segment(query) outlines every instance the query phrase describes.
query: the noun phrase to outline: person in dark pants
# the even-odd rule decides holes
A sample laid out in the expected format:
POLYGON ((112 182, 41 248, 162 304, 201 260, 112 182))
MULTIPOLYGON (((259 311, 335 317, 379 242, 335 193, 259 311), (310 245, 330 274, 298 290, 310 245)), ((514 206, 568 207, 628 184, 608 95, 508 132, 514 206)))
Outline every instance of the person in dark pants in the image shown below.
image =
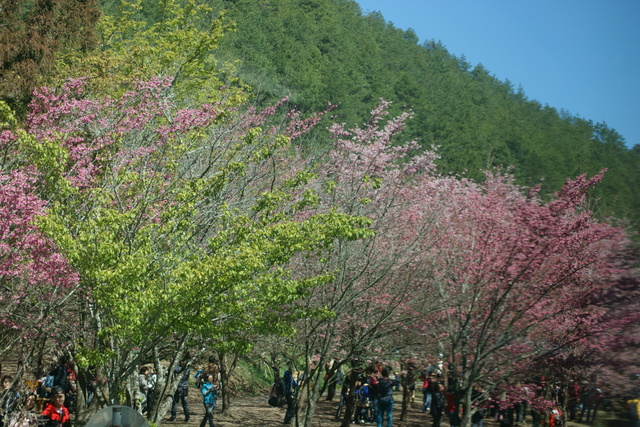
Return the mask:
POLYGON ((214 427, 213 413, 216 407, 217 397, 217 386, 213 384, 214 380, 213 375, 208 375, 201 389, 201 393, 203 396, 203 402, 205 410, 205 414, 203 419, 200 424, 200 427, 205 427, 208 421, 210 427, 214 427))
POLYGON ((442 416, 444 413, 446 401, 444 393, 444 385, 438 384, 436 391, 432 394, 431 407, 431 414, 433 418, 433 427, 440 427, 441 423, 442 416))
POLYGON ((370 367, 368 371, 367 381, 369 385, 369 390, 371 402, 371 416, 374 421, 377 421, 377 417, 379 398, 378 393, 379 383, 378 374, 374 367, 370 367))
POLYGON ((340 397, 340 399, 337 410, 336 411, 335 417, 335 421, 339 421, 341 418, 343 409, 348 395, 350 390, 349 384, 345 381, 342 386, 340 397))
POLYGON ((181 361, 174 371, 174 374, 181 375, 178 385, 173 397, 171 412, 171 417, 168 421, 175 421, 179 402, 181 403, 185 417, 185 422, 189 422, 190 418, 188 403, 188 399, 189 379, 190 369, 186 366, 186 362, 181 361))
POLYGON ((293 378, 291 372, 287 370, 284 374, 282 379, 283 383, 284 394, 287 404, 287 408, 286 413, 284 419, 284 424, 290 424, 295 414, 295 390, 298 385, 296 381, 293 378))
POLYGON ((531 427, 540 427, 542 423, 542 416, 541 412, 537 409, 532 407, 531 409, 532 425, 531 427))
POLYGON ((325 372, 326 370, 325 380, 327 384, 327 396, 326 401, 332 401, 335 395, 336 387, 340 379, 339 375, 341 374, 339 370, 332 372, 334 361, 332 360, 325 364, 325 372))

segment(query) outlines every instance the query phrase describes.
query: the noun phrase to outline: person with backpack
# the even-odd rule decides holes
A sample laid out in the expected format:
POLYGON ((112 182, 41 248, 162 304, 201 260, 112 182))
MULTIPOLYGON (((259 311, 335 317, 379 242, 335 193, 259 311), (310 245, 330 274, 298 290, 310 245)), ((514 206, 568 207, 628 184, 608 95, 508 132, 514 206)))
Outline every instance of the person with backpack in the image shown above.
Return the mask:
POLYGON ((393 423, 392 414, 394 401, 393 394, 394 388, 399 384, 399 380, 390 380, 390 373, 388 369, 383 369, 381 373, 382 377, 378 383, 378 397, 377 420, 377 427, 383 427, 383 421, 386 413, 387 427, 392 427, 393 423))
POLYGON ((173 371, 176 376, 180 375, 178 386, 174 394, 172 404, 170 421, 175 421, 176 419, 178 404, 180 402, 182 406, 185 417, 185 422, 189 422, 190 418, 188 399, 189 380, 190 370, 186 365, 186 361, 180 361, 178 365, 173 371))
POLYGON ((367 423, 372 421, 371 414, 371 407, 370 388, 368 383, 366 382, 366 378, 362 378, 356 382, 356 387, 355 391, 356 399, 356 411, 354 419, 356 423, 362 424, 367 423))
POLYGON ((208 375, 205 379, 205 381, 201 388, 201 393, 203 397, 203 403, 205 410, 205 414, 203 419, 200 424, 200 427, 205 427, 208 421, 210 427, 214 427, 213 414, 216 407, 217 399, 217 393, 218 385, 214 384, 215 379, 214 379, 213 375, 208 375))
POLYGON ((274 382, 271 386, 269 395, 268 404, 275 407, 282 407, 287 403, 285 397, 285 389, 284 380, 281 378, 276 378, 274 382))
POLYGON ((282 392, 285 398, 287 404, 287 408, 284 419, 283 424, 290 424, 295 414, 295 394, 298 384, 293 378, 291 373, 288 369, 284 374, 281 380, 282 382, 282 392))
POLYGON ((48 394, 55 387, 60 387, 66 395, 67 389, 67 376, 70 370, 70 368, 67 363, 67 357, 63 355, 58 359, 58 363, 54 366, 45 378, 43 384, 48 394))
POLYGON ((53 387, 59 386, 63 391, 66 391, 68 366, 67 368, 67 360, 66 356, 61 356, 58 361, 58 365, 53 368, 49 374, 49 375, 53 376, 53 387))
POLYGON ((214 356, 209 357, 209 361, 208 365, 204 367, 204 371, 205 379, 209 375, 213 376, 213 385, 219 385, 220 379, 220 367, 217 360, 214 356))

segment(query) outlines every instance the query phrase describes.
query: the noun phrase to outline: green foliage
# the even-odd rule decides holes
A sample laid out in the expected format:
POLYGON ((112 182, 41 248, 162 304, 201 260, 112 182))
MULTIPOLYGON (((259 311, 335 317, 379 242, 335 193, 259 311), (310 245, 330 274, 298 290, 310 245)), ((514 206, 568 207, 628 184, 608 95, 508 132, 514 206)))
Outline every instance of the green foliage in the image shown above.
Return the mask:
POLYGON ((391 115, 408 108, 414 111, 414 119, 407 124, 406 136, 418 141, 427 150, 433 145, 439 146, 439 165, 443 171, 483 180, 482 170, 498 166, 513 167, 519 183, 529 186, 541 185, 543 194, 550 195, 559 189, 567 178, 608 168, 607 177, 593 198, 594 208, 602 217, 615 216, 628 219, 637 230, 640 217, 640 185, 637 174, 637 158, 624 146, 622 137, 613 130, 528 99, 521 88, 515 89, 509 81, 500 81, 480 64, 474 65, 449 53, 443 43, 432 41, 419 42, 414 32, 398 29, 378 13, 363 15, 356 2, 348 0, 320 0, 300 2, 285 0, 258 2, 251 0, 219 0, 214 7, 226 10, 226 16, 236 24, 237 31, 222 40, 216 55, 227 60, 241 59, 237 74, 252 86, 259 100, 267 103, 286 95, 304 111, 314 111, 329 102, 341 104, 334 114, 336 120, 351 125, 362 122, 369 110, 382 98, 393 102, 391 115))
MULTIPOLYGON (((91 50, 92 43, 66 42, 48 82, 58 82, 69 77, 89 76, 95 92, 116 94, 125 90, 130 79, 166 75, 174 77, 177 100, 192 105, 223 100, 233 105, 246 98, 247 82, 260 104, 264 105, 286 96, 304 111, 317 111, 330 102, 341 106, 334 113, 336 120, 351 125, 361 122, 380 97, 394 102, 391 114, 411 108, 416 118, 407 124, 406 136, 417 140, 426 149, 438 145, 441 158, 439 165, 443 171, 482 179, 481 170, 497 166, 514 166, 519 183, 530 186, 541 184, 544 194, 553 194, 567 178, 608 168, 608 174, 602 186, 593 196, 594 208, 602 217, 614 216, 628 220, 637 230, 640 216, 637 156, 625 147, 622 137, 604 124, 578 118, 527 98, 522 88, 515 89, 509 81, 500 81, 480 64, 474 65, 449 53, 443 43, 432 41, 421 43, 412 31, 398 29, 378 13, 364 15, 356 2, 351 0, 275 0, 267 2, 248 0, 165 0, 158 2, 146 0, 120 1, 103 1, 103 14, 97 26, 100 42, 96 50, 91 50), (223 86, 228 90, 222 93, 216 90, 223 86)), ((91 3, 77 16, 91 16, 91 3)))
MULTIPOLYGON (((353 206, 330 206, 312 215, 323 195, 340 193, 339 177, 309 186, 321 173, 312 173, 303 159, 296 157, 286 119, 277 126, 253 111, 234 108, 248 97, 243 81, 250 83, 258 105, 287 96, 304 111, 319 111, 329 102, 342 104, 332 117, 335 122, 360 123, 380 97, 394 102, 390 114, 411 109, 415 116, 405 131, 425 149, 438 145, 442 171, 480 178, 482 169, 514 165, 519 183, 534 186, 542 182, 543 194, 559 189, 565 178, 610 168, 593 207, 602 216, 628 217, 637 228, 640 209, 640 149, 627 150, 619 133, 603 124, 595 124, 527 99, 523 92, 491 76, 488 70, 451 55, 441 43, 420 43, 414 32, 399 30, 377 13, 364 16, 354 0, 214 0, 206 3, 193 0, 124 0, 106 3, 97 29, 102 42, 96 50, 70 43, 59 57, 49 81, 56 87, 46 101, 56 106, 59 82, 71 77, 84 77, 90 90, 51 115, 41 109, 43 129, 24 130, 5 104, 0 104, 0 125, 18 136, 3 148, 5 170, 29 164, 39 172, 39 196, 47 201, 47 215, 37 218, 37 225, 79 274, 85 298, 72 307, 81 323, 73 350, 79 366, 110 367, 111 399, 123 392, 117 388, 138 365, 162 354, 180 358, 187 345, 200 346, 204 337, 221 351, 247 352, 257 334, 293 335, 295 319, 334 320, 335 314, 325 305, 304 308, 300 302, 314 291, 327 289, 341 272, 332 250, 343 243, 373 237, 372 220, 343 213, 353 211, 377 216, 376 199, 366 192, 353 198, 353 206), (148 82, 158 75, 169 76, 173 82, 154 93, 150 85, 129 99, 135 80, 148 82)), ((367 172, 357 184, 366 191, 384 188, 384 180, 367 172)))
POLYGON ((221 85, 228 87, 225 96, 227 102, 238 104, 244 100, 244 87, 236 78, 230 77, 232 66, 222 65, 214 59, 213 52, 218 46, 224 34, 233 30, 233 25, 227 23, 223 16, 214 17, 209 6, 189 1, 164 0, 154 4, 154 21, 148 21, 144 13, 142 0, 127 1, 123 0, 117 6, 109 8, 110 12, 104 13, 97 25, 100 42, 98 49, 89 53, 71 49, 66 50, 58 62, 57 75, 52 78, 53 85, 61 77, 65 79, 89 76, 95 91, 115 95, 128 88, 130 82, 136 79, 146 80, 159 75, 172 77, 178 99, 189 104, 219 101, 221 85))
POLYGON ((161 74, 175 76, 180 99, 211 100, 211 88, 223 85, 235 89, 227 96, 236 102, 244 89, 238 77, 250 85, 258 103, 264 105, 286 96, 303 111, 317 111, 330 102, 341 106, 333 113, 336 120, 351 125, 363 122, 368 111, 382 98, 393 102, 391 115, 410 108, 415 118, 407 124, 406 136, 418 140, 423 148, 439 147, 439 166, 444 171, 483 180, 482 169, 513 166, 518 182, 528 186, 541 185, 543 194, 550 195, 561 187, 566 178, 607 168, 608 174, 602 186, 593 196, 594 210, 604 217, 615 216, 626 219, 637 229, 640 216, 640 197, 635 156, 624 147, 622 137, 613 130, 528 99, 522 89, 515 89, 509 81, 500 81, 480 64, 474 65, 449 53, 443 43, 428 40, 421 44, 413 32, 400 30, 378 13, 364 15, 356 2, 349 0, 317 0, 301 2, 286 0, 259 2, 250 0, 180 1, 146 2, 139 0, 132 3, 111 2, 104 5, 105 14, 99 27, 103 40, 101 51, 91 57, 84 55, 71 62, 88 74, 111 83, 109 91, 120 89, 125 78, 161 74))
MULTIPOLYGON (((157 79, 116 99, 76 100, 67 92, 52 102, 48 97, 30 135, 26 134, 20 150, 26 162, 41 172, 40 193, 48 201, 47 214, 38 220, 39 228, 53 241, 80 276, 82 290, 90 297, 80 309, 87 321, 77 351, 83 365, 105 366, 107 359, 114 367, 108 380, 118 384, 139 360, 148 360, 158 347, 169 347, 177 337, 206 337, 236 351, 250 347, 252 334, 292 334, 291 321, 314 313, 293 308, 295 303, 310 290, 333 280, 332 272, 321 271, 305 276, 292 274, 291 259, 328 250, 337 242, 371 237, 370 220, 331 211, 296 219, 296 215, 317 203, 319 197, 307 185, 314 175, 305 169, 305 162, 292 159, 291 137, 277 124, 266 123, 270 114, 211 109, 208 104, 198 109, 179 109, 171 101, 171 88, 162 86, 157 79), (37 138, 50 129, 58 130, 47 137, 37 138), (95 122, 90 131, 79 123, 95 122), (292 307, 285 315, 281 310, 283 305, 292 307)), ((81 90, 66 88, 77 97, 81 90)))

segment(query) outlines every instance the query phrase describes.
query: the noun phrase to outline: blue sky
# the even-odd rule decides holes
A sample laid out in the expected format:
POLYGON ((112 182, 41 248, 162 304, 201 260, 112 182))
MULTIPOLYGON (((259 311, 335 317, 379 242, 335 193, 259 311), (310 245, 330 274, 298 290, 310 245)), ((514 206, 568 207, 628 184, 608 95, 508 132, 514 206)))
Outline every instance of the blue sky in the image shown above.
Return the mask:
POLYGON ((640 0, 397 0, 356 0, 364 12, 378 11, 398 28, 405 29, 412 28, 421 42, 432 39, 442 42, 449 52, 459 57, 464 55, 472 67, 480 63, 498 79, 511 81, 517 89, 521 85, 528 98, 594 122, 604 122, 623 136, 629 148, 640 143, 640 0))

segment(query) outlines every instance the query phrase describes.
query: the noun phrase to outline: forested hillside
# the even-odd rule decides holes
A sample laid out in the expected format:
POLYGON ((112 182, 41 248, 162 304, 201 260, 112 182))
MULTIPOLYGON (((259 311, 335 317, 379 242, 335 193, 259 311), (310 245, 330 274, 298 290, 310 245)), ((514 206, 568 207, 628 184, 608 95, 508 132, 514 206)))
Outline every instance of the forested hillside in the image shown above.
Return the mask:
POLYGON ((302 109, 309 111, 321 109, 329 102, 341 104, 334 114, 350 125, 362 121, 381 97, 393 102, 392 111, 411 109, 415 117, 408 123, 407 137, 416 138, 422 147, 439 146, 441 169, 480 178, 481 170, 495 166, 515 166, 514 171, 520 183, 527 185, 542 184, 543 193, 557 191, 566 179, 584 173, 593 174, 608 167, 608 174, 593 195, 600 200, 595 207, 600 215, 626 217, 637 226, 640 215, 640 148, 627 149, 621 135, 605 124, 578 117, 528 98, 525 88, 516 88, 508 81, 501 81, 481 65, 472 64, 449 53, 446 48, 446 40, 420 43, 415 33, 397 28, 380 14, 363 14, 356 2, 351 0, 212 0, 215 10, 227 9, 226 18, 236 23, 236 31, 225 36, 217 53, 219 60, 239 60, 238 75, 252 86, 259 99, 266 102, 285 96, 302 109))

